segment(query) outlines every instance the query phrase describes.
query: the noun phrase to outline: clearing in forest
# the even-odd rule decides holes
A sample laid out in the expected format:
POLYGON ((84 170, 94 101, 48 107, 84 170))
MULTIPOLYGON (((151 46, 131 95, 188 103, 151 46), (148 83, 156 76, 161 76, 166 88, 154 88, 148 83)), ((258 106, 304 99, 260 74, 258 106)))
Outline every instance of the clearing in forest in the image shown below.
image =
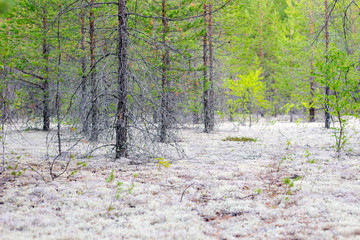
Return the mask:
MULTIPOLYGON (((11 175, 14 169, 3 172, 0 179, 0 235, 2 240, 11 239, 237 239, 360 239, 360 180, 358 124, 350 123, 347 135, 352 136, 339 159, 332 147, 335 142, 331 130, 323 128, 322 123, 295 123, 261 121, 250 128, 229 122, 220 124, 214 133, 207 134, 193 125, 181 131, 180 144, 186 155, 180 160, 158 158, 151 163, 133 164, 127 158, 114 161, 100 154, 87 159, 81 159, 74 153, 75 161, 83 161, 88 164, 73 175, 66 174, 52 181, 43 181, 39 175, 29 169, 18 176, 11 175)), ((11 132, 7 137, 6 157, 17 161, 19 166, 30 165, 46 174, 47 162, 43 160, 47 150, 45 143, 46 133, 38 131, 11 132)))

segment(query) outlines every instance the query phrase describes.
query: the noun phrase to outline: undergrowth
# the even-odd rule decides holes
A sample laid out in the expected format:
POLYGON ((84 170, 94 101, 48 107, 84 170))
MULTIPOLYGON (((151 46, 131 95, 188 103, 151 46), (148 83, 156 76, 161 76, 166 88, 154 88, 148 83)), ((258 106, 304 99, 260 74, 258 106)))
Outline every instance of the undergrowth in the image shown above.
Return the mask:
POLYGON ((227 137, 224 139, 221 140, 223 141, 227 141, 242 142, 256 142, 257 140, 256 138, 244 137, 227 137))

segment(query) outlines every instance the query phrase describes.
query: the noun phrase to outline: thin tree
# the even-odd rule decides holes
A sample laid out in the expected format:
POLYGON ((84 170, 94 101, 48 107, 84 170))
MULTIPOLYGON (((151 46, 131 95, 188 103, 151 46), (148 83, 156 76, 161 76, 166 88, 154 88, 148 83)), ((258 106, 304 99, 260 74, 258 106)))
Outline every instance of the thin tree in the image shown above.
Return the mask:
MULTIPOLYGON (((310 78, 310 92, 311 98, 309 112, 309 121, 311 122, 315 122, 315 108, 313 105, 313 100, 315 93, 315 77, 311 75, 310 78)), ((314 25, 313 12, 314 11, 310 10, 310 34, 311 38, 313 37, 314 33, 314 25)), ((314 54, 312 49, 312 54, 310 66, 310 70, 313 71, 314 69, 314 65, 313 63, 314 59, 313 54, 314 54)))
MULTIPOLYGON (((330 128, 330 117, 329 108, 328 104, 329 100, 328 98, 330 94, 330 89, 328 85, 328 75, 325 71, 325 102, 324 106, 325 112, 325 128, 330 128)), ((329 31, 328 27, 329 19, 328 2, 329 1, 325 0, 325 25, 324 29, 325 33, 325 52, 326 64, 328 63, 329 59, 328 60, 329 41, 329 31)))
POLYGON ((203 11, 204 21, 204 26, 203 47, 203 98, 204 118, 204 132, 209 133, 210 131, 210 120, 209 101, 209 83, 208 76, 207 72, 208 72, 207 66, 208 60, 207 51, 208 53, 207 46, 208 37, 207 34, 207 5, 205 4, 203 5, 204 13, 203 11))
POLYGON ((213 53, 213 38, 212 40, 213 34, 213 27, 212 8, 212 4, 209 4, 208 9, 209 7, 209 14, 208 27, 209 31, 208 31, 209 51, 209 100, 208 98, 209 104, 209 131, 213 131, 215 123, 214 118, 214 106, 215 102, 214 95, 214 73, 213 60, 214 62, 213 53))
POLYGON ((116 119, 116 143, 115 147, 116 155, 116 159, 123 157, 127 157, 128 153, 127 145, 128 125, 128 100, 127 102, 128 94, 127 69, 127 63, 128 59, 127 54, 127 25, 126 4, 126 0, 118 0, 118 39, 117 37, 118 45, 117 53, 118 61, 118 101, 116 119))
POLYGON ((82 131, 85 133, 89 132, 88 131, 88 125, 86 109, 86 100, 87 96, 86 91, 87 80, 86 71, 86 54, 85 37, 86 33, 85 20, 86 11, 84 5, 84 0, 82 0, 82 7, 80 15, 81 27, 81 48, 82 52, 81 61, 81 72, 82 76, 81 83, 81 107, 80 105, 81 110, 82 131))
POLYGON ((89 18, 90 22, 89 26, 90 40, 90 48, 91 72, 90 76, 91 90, 91 99, 92 97, 91 104, 91 119, 92 123, 91 128, 91 133, 90 140, 93 141, 97 141, 98 139, 98 108, 97 91, 96 70, 96 65, 95 50, 96 46, 95 39, 95 22, 94 24, 95 19, 94 12, 93 8, 95 0, 91 0, 90 3, 90 14, 89 18))
POLYGON ((162 59, 163 64, 162 68, 161 89, 161 98, 160 115, 161 119, 160 126, 160 142, 166 142, 167 130, 169 126, 169 99, 168 95, 169 87, 169 82, 167 74, 167 71, 169 63, 169 50, 167 46, 167 42, 168 26, 168 21, 166 17, 166 0, 162 0, 162 13, 163 35, 163 40, 162 38, 163 43, 164 51, 162 59))
POLYGON ((49 65, 48 67, 49 61, 49 47, 47 41, 47 33, 48 29, 47 14, 46 8, 44 5, 43 7, 42 25, 43 31, 43 37, 42 54, 44 62, 44 74, 42 78, 43 82, 42 86, 43 96, 43 131, 49 131, 50 129, 50 119, 49 98, 49 65))

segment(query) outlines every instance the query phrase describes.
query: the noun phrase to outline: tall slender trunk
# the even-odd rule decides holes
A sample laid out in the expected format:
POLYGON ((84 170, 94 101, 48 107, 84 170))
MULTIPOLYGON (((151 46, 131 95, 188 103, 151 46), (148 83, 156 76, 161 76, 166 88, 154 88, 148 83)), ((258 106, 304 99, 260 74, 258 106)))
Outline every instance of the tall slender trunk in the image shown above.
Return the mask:
MULTIPOLYGON (((324 106, 325 112, 325 128, 330 128, 330 120, 329 105, 329 101, 330 89, 328 83, 328 75, 326 71, 325 74, 325 102, 324 106)), ((328 59, 329 39, 329 32, 328 27, 329 17, 328 6, 328 2, 329 1, 325 0, 325 44, 325 51, 326 63, 328 63, 329 59, 328 59)))
POLYGON ((127 69, 127 29, 126 6, 126 0, 118 0, 118 47, 117 51, 118 61, 118 102, 116 120, 116 144, 115 148, 116 154, 116 159, 128 156, 127 139, 128 131, 128 100, 127 102, 128 94, 127 69))
MULTIPOLYGON (((193 124, 198 124, 199 122, 199 115, 196 108, 196 104, 198 100, 197 98, 198 88, 197 76, 196 71, 193 71, 193 89, 194 107, 195 109, 193 111, 193 124)), ((191 69, 191 60, 189 60, 189 69, 191 69)), ((191 72, 189 72, 190 77, 191 76, 191 72)))
MULTIPOLYGON (((102 103, 100 103, 100 105, 104 104, 105 106, 110 106, 111 102, 112 102, 112 98, 110 93, 111 89, 111 84, 109 81, 109 76, 108 76, 105 71, 102 75, 102 77, 101 81, 104 85, 105 86, 104 90, 104 94, 105 96, 102 103)), ((113 111, 109 108, 107 107, 105 109, 104 107, 103 113, 105 117, 103 124, 104 124, 106 128, 107 126, 111 125, 109 122, 109 117, 111 113, 109 112, 113 111)), ((108 41, 104 36, 103 45, 103 55, 106 56, 109 54, 108 49, 108 41)))
POLYGON ((95 24, 94 22, 95 18, 94 14, 93 7, 95 0, 91 0, 90 3, 90 24, 89 28, 90 36, 90 48, 91 70, 90 78, 91 86, 91 96, 92 100, 91 105, 91 119, 92 123, 91 128, 91 133, 90 140, 93 141, 97 141, 98 139, 98 108, 97 91, 96 70, 95 47, 96 49, 95 36, 95 24))
POLYGON ((42 89, 43 91, 43 131, 49 131, 50 129, 50 119, 49 98, 49 79, 48 81, 49 73, 49 69, 48 65, 49 59, 49 50, 47 40, 47 32, 48 28, 47 19, 47 12, 44 6, 43 13, 43 17, 42 19, 44 35, 43 36, 43 44, 42 48, 44 64, 45 64, 44 69, 44 76, 42 89))
POLYGON ((208 8, 209 8, 209 18, 208 27, 209 31, 208 31, 209 51, 209 100, 208 98, 209 104, 209 131, 213 131, 215 123, 214 118, 214 77, 213 56, 213 42, 212 38, 213 34, 213 28, 212 23, 213 25, 212 10, 212 4, 210 4, 208 8))
POLYGON ((82 49, 81 64, 82 75, 81 84, 81 105, 80 107, 81 111, 82 131, 85 133, 89 132, 88 131, 88 124, 86 106, 86 99, 87 95, 86 90, 87 79, 86 74, 86 55, 85 36, 86 32, 85 23, 85 16, 86 10, 84 6, 84 0, 82 0, 82 7, 80 16, 81 24, 81 51, 82 49))
POLYGON ((207 5, 205 4, 203 5, 204 13, 204 27, 203 46, 203 69, 204 67, 203 74, 203 89, 204 119, 204 132, 209 133, 210 131, 210 120, 209 101, 209 82, 207 74, 208 69, 207 68, 208 57, 207 54, 208 49, 207 44, 208 39, 207 26, 207 5))
POLYGON ((61 49, 60 30, 60 22, 61 18, 59 16, 58 21, 57 31, 58 49, 58 63, 57 61, 58 74, 57 72, 58 77, 56 83, 56 95, 55 99, 56 109, 57 127, 58 153, 60 155, 62 154, 62 150, 61 133, 61 114, 60 110, 61 106, 60 101, 61 97, 60 92, 61 70, 61 49))
POLYGON ((259 30, 260 38, 260 44, 259 55, 260 59, 260 63, 261 65, 264 57, 263 46, 263 11, 262 0, 260 0, 259 4, 260 16, 259 22, 260 26, 259 30))
POLYGON ((167 75, 167 71, 169 63, 169 51, 166 45, 166 39, 168 32, 168 21, 166 18, 166 0, 162 0, 162 9, 163 37, 163 42, 164 48, 163 59, 162 75, 161 86, 162 90, 161 99, 161 106, 160 113, 161 117, 160 136, 160 142, 165 142, 166 140, 167 132, 169 125, 169 83, 167 75))
MULTIPOLYGON (((1 108, 0 117, 2 121, 2 125, 3 123, 4 125, 8 118, 9 109, 8 102, 9 90, 6 79, 7 71, 5 67, 4 69, 0 70, 0 76, 2 80, 1 87, 2 92, 0 93, 0 97, 1 105, 0 103, 1 108)), ((7 33, 7 42, 10 42, 11 35, 10 32, 10 20, 11 19, 7 18, 7 25, 6 29, 7 33)), ((6 65, 6 64, 7 63, 3 64, 6 65)))
MULTIPOLYGON (((315 110, 314 106, 312 106, 314 102, 313 102, 315 90, 315 81, 314 76, 310 76, 310 90, 311 98, 309 112, 309 121, 311 122, 315 122, 315 110)), ((310 15, 310 30, 311 38, 313 37, 314 33, 314 24, 313 13, 311 10, 310 15)), ((312 49, 312 55, 310 69, 312 73, 314 69, 314 63, 313 65, 314 57, 313 55, 314 53, 312 49)))

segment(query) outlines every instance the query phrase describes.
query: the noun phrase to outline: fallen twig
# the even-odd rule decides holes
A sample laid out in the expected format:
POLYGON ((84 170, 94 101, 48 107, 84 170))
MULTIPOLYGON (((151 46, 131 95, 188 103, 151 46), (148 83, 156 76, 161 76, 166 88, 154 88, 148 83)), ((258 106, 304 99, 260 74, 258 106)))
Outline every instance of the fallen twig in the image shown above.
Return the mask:
POLYGON ((192 184, 188 185, 182 193, 180 200, 181 203, 183 198, 184 197, 185 193, 185 192, 195 183, 190 183, 192 184))

